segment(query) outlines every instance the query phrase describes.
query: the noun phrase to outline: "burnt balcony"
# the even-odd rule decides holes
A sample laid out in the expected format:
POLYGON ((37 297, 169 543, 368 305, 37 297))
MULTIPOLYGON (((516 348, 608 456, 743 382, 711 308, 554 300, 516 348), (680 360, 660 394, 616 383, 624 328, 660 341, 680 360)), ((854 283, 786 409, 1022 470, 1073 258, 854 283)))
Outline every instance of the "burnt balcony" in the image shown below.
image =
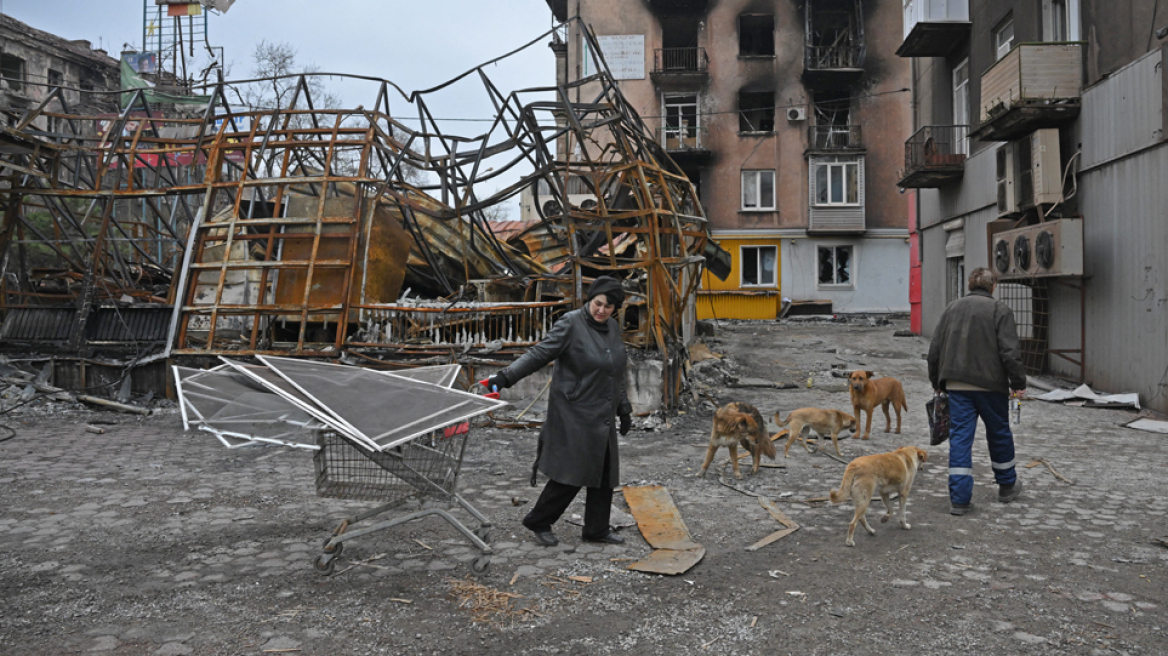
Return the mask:
POLYGON ((968 149, 967 141, 968 125, 951 126, 925 126, 912 135, 905 143, 905 164, 904 175, 897 185, 902 188, 938 188, 962 178, 968 149))
POLYGON ((863 63, 866 49, 861 45, 805 45, 805 56, 804 79, 811 87, 840 87, 850 85, 863 74, 863 63))
POLYGON ((673 159, 680 164, 685 163, 703 164, 713 156, 709 142, 707 128, 703 126, 684 126, 664 126, 659 129, 659 142, 673 159))
POLYGON ((979 124, 970 134, 970 138, 985 141, 1006 141, 1018 138, 1038 129, 1057 127, 1077 117, 1081 107, 1082 75, 1082 48, 1080 43, 1039 43, 1017 45, 981 77, 979 124))
POLYGON ((946 57, 964 42, 971 30, 968 0, 904 0, 903 12, 904 40, 895 53, 901 57, 946 57))
POLYGON ((857 124, 829 124, 825 125, 812 125, 808 127, 808 151, 817 152, 860 151, 864 149, 862 139, 861 126, 857 124))
POLYGON ((704 48, 698 47, 689 47, 685 48, 661 48, 655 50, 654 65, 651 74, 651 78, 660 85, 669 86, 700 85, 705 83, 708 77, 708 57, 704 48))

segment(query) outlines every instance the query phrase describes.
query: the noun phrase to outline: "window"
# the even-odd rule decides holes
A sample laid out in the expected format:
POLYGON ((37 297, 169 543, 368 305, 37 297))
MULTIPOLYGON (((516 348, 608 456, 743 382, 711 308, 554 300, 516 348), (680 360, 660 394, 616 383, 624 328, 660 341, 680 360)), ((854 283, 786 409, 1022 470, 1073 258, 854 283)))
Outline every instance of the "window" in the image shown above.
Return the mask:
POLYGON ((1079 0, 1042 0, 1042 28, 1043 40, 1049 42, 1079 41, 1079 28, 1078 24, 1079 0))
POLYGON ((62 85, 63 80, 63 76, 60 71, 49 69, 48 72, 48 83, 50 87, 58 87, 62 85))
POLYGON ((742 210, 748 211, 771 210, 775 210, 775 172, 771 170, 754 170, 750 171, 742 171, 742 210))
POLYGON ((838 159, 831 159, 815 160, 813 173, 814 191, 813 201, 815 205, 825 206, 836 205, 858 205, 860 201, 859 186, 860 164, 859 160, 844 160, 838 159))
POLYGON ((995 59, 999 60, 1007 54, 1012 49, 1014 41, 1014 24, 1011 16, 1004 20, 993 32, 994 47, 996 55, 995 59))
POLYGON ((775 128, 775 112, 774 91, 768 91, 754 92, 750 91, 740 91, 738 100, 739 104, 739 132, 773 132, 775 128))
POLYGON ((777 246, 741 246, 740 251, 741 273, 741 287, 774 287, 777 283, 777 246))
POLYGON ((851 100, 847 91, 815 91, 813 97, 814 125, 810 147, 816 149, 839 149, 859 146, 859 126, 850 124, 850 106, 851 100))
POLYGON ((25 77, 25 60, 7 53, 0 55, 0 75, 4 78, 8 88, 14 91, 22 91, 25 77))
MULTIPOLYGON (((969 125, 969 59, 965 58, 953 69, 953 126, 964 126, 969 125)), ((966 141, 963 131, 956 136, 954 147, 954 154, 967 154, 966 141)))
POLYGON ((964 296, 966 287, 965 284, 965 273, 964 258, 960 257, 951 257, 947 259, 947 287, 946 302, 950 303, 964 296))
POLYGON ((689 148, 696 148, 701 145, 699 124, 698 99, 697 95, 686 95, 682 96, 666 96, 662 98, 665 114, 665 128, 664 143, 667 150, 675 150, 689 148))
POLYGON ((775 52, 774 41, 774 15, 741 15, 739 19, 739 56, 774 56, 775 52))
POLYGON ((820 286, 851 286, 853 257, 853 246, 819 246, 818 251, 818 282, 820 286))

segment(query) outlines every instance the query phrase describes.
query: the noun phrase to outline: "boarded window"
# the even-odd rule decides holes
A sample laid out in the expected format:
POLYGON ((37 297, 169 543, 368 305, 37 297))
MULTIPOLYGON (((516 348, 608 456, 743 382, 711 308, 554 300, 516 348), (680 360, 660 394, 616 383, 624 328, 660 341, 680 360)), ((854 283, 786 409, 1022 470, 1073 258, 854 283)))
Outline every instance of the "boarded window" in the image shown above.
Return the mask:
POLYGON ((740 56, 771 56, 775 55, 774 26, 774 15, 741 15, 739 19, 739 36, 740 56))

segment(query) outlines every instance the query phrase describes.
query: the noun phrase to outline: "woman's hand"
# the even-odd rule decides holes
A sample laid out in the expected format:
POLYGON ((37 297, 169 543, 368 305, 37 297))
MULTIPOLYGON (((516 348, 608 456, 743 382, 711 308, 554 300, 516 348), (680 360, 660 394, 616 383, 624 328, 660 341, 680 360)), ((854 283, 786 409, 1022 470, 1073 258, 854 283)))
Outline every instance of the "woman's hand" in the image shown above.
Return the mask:
POLYGON ((489 377, 486 382, 489 391, 495 391, 507 388, 511 385, 506 376, 500 372, 489 377))
POLYGON ((631 417, 628 413, 623 413, 619 415, 620 421, 620 425, 619 432, 621 436, 627 435, 631 428, 631 417))

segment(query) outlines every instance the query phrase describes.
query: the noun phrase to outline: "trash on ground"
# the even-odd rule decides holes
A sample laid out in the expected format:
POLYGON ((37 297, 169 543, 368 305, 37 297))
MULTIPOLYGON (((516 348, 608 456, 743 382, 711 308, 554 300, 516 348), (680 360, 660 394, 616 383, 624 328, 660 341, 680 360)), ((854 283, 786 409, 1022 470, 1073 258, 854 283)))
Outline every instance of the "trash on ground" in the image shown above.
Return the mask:
POLYGON ((1157 433, 1168 434, 1168 421, 1158 420, 1143 417, 1121 425, 1133 429, 1157 433))
POLYGON ((635 487, 625 486, 622 491, 644 539, 655 549, 648 557, 629 565, 628 569, 645 572, 674 575, 686 572, 705 556, 705 548, 693 540, 667 488, 657 485, 635 487))
POLYGON ((1140 409, 1138 393, 1104 394, 1095 393, 1088 385, 1083 384, 1073 390, 1057 389, 1038 396, 1037 399, 1052 402, 1071 402, 1084 401, 1083 405, 1087 407, 1122 408, 1128 407, 1140 409))

